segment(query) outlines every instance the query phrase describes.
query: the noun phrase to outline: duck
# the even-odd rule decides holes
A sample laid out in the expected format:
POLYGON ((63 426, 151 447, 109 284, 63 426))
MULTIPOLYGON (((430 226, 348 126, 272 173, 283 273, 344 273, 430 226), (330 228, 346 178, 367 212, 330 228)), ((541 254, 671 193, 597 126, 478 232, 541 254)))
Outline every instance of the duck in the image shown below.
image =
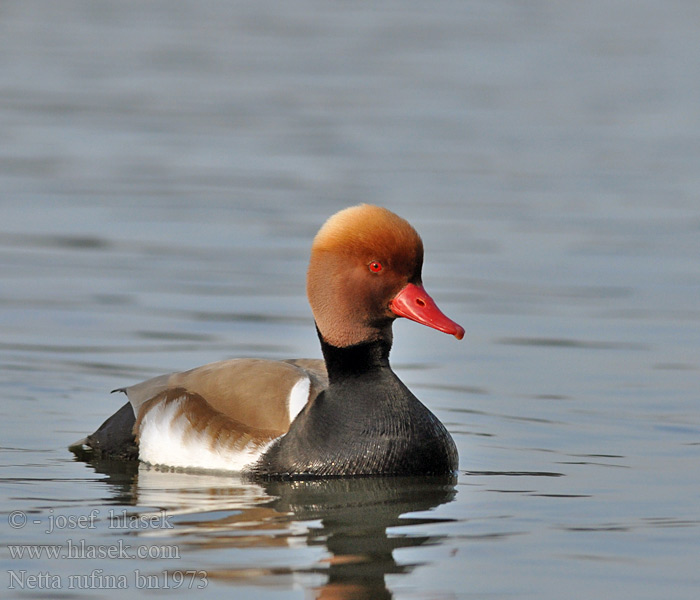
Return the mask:
POLYGON ((339 477, 455 475, 458 467, 458 452, 453 438, 438 418, 408 388, 390 367, 389 356, 393 340, 392 322, 402 317, 461 339, 466 331, 443 313, 422 285, 423 248, 421 237, 406 220, 384 207, 363 204, 343 209, 324 222, 312 243, 306 281, 306 290, 321 347, 322 359, 269 360, 258 358, 235 358, 207 364, 187 371, 165 374, 115 391, 126 394, 128 402, 92 434, 72 445, 105 457, 133 459, 162 468, 231 471, 257 479, 306 479, 339 477))

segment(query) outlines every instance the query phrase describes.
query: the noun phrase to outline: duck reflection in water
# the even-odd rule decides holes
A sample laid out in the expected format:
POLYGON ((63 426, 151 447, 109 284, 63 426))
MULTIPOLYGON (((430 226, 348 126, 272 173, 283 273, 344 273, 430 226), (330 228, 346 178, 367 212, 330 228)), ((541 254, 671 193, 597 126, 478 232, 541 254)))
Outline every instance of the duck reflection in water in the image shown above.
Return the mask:
MULTIPOLYGON (((317 599, 376 600, 393 598, 384 578, 389 574, 408 574, 421 564, 398 563, 393 550, 438 543, 443 536, 424 534, 391 535, 387 530, 392 527, 429 525, 445 521, 432 515, 401 516, 429 511, 454 499, 456 481, 453 477, 387 478, 378 477, 254 483, 237 477, 167 471, 120 461, 91 461, 92 467, 108 476, 109 494, 105 502, 166 509, 175 528, 169 532, 183 547, 182 567, 206 571, 208 579, 234 585, 267 586, 276 587, 302 583, 317 599), (248 559, 237 562, 237 553, 229 553, 234 564, 222 568, 221 563, 207 564, 198 559, 197 550, 218 549, 224 557, 227 549, 275 549, 275 566, 253 565, 248 559), (299 542, 309 548, 325 547, 330 555, 304 567, 279 565, 299 562, 299 542), (286 549, 295 552, 293 557, 278 553, 286 549), (316 576, 326 577, 325 583, 318 585, 316 576)), ((317 552, 309 552, 310 563, 317 556, 317 552)))
POLYGON ((408 573, 418 565, 398 564, 392 554, 395 549, 422 545, 428 542, 437 542, 437 537, 428 535, 387 535, 387 529, 391 527, 435 523, 437 518, 424 517, 401 518, 404 514, 430 510, 453 499, 456 493, 452 478, 437 481, 433 478, 364 478, 318 481, 307 481, 290 484, 279 482, 266 486, 266 492, 277 497, 273 503, 275 510, 292 512, 297 520, 320 519, 320 526, 308 528, 307 546, 325 545, 331 556, 312 571, 327 573, 327 582, 317 590, 317 598, 368 599, 392 598, 392 593, 386 588, 385 575, 408 573))

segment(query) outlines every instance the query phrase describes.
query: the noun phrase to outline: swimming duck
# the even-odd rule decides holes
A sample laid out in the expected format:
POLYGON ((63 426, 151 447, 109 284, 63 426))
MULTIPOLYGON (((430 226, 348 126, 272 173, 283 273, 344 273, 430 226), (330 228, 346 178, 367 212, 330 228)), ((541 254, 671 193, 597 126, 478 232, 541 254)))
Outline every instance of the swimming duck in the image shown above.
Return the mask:
POLYGON ((106 455, 137 458, 144 462, 168 467, 237 471, 258 478, 303 478, 387 475, 450 475, 457 470, 458 456, 453 439, 438 418, 411 393, 389 366, 389 354, 392 343, 392 322, 400 316, 463 339, 464 329, 442 313, 422 285, 423 244, 419 235, 408 222, 387 209, 365 204, 344 209, 327 220, 313 240, 307 278, 307 293, 321 345, 323 360, 299 359, 280 361, 249 358, 224 360, 179 373, 166 374, 119 390, 130 400, 94 433, 78 443, 106 455))

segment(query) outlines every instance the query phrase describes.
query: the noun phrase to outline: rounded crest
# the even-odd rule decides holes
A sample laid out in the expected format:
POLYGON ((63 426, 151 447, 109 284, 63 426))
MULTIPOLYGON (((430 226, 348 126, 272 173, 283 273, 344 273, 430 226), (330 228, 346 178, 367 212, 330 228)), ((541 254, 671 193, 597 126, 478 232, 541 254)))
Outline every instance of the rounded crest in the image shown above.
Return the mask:
POLYGON ((369 260, 384 258, 392 261, 394 268, 407 267, 421 267, 423 248, 421 238, 414 228, 404 219, 385 208, 365 204, 344 209, 330 217, 319 231, 313 242, 312 253, 323 251, 341 254, 360 256, 373 256, 369 260))

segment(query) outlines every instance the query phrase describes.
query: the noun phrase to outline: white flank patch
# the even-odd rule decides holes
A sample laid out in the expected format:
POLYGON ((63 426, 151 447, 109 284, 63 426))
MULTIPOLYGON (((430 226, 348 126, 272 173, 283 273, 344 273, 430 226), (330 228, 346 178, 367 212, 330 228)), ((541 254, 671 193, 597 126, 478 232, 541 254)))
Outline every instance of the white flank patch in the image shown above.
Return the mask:
POLYGON ((241 449, 233 449, 226 447, 212 447, 210 439, 206 432, 200 433, 193 430, 185 415, 175 416, 186 397, 183 396, 167 403, 163 402, 157 404, 150 409, 142 421, 139 436, 139 457, 142 461, 155 465, 165 465, 173 467, 232 471, 239 472, 256 462, 273 441, 260 445, 251 442, 241 449))
POLYGON ((308 402, 310 386, 311 380, 307 377, 303 377, 298 380, 292 388, 289 395, 288 402, 290 422, 294 420, 308 402))

